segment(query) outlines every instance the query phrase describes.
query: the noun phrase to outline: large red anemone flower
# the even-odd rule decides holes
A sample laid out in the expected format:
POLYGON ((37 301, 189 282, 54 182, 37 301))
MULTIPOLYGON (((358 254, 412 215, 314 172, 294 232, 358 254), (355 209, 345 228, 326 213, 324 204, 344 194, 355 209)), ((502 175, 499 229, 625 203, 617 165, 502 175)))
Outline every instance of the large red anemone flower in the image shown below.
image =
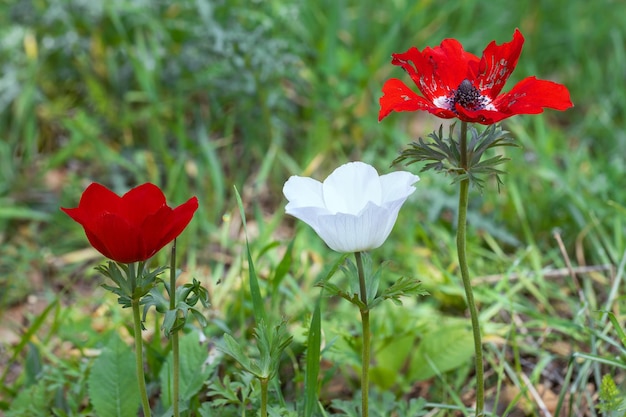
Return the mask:
POLYGON ((406 53, 392 54, 392 64, 402 67, 410 76, 423 96, 418 95, 398 79, 389 79, 382 88, 384 94, 380 99, 379 121, 394 111, 426 111, 442 118, 457 118, 463 121, 480 123, 486 125, 493 124, 517 114, 537 114, 543 112, 543 108, 551 108, 562 111, 573 106, 567 88, 560 84, 531 77, 525 78, 514 86, 508 93, 499 94, 517 64, 525 40, 520 31, 516 29, 511 42, 498 45, 493 41, 486 47, 481 58, 465 51, 460 43, 454 39, 444 39, 439 46, 434 48, 427 47, 421 52, 413 46, 406 53))
POLYGON ((147 183, 132 189, 121 197, 99 183, 92 183, 83 193, 77 208, 60 208, 82 226, 91 245, 106 257, 120 263, 129 263, 147 260, 181 233, 191 220, 198 207, 198 201, 195 196, 174 209, 168 206, 164 195, 160 188, 153 184, 147 183))

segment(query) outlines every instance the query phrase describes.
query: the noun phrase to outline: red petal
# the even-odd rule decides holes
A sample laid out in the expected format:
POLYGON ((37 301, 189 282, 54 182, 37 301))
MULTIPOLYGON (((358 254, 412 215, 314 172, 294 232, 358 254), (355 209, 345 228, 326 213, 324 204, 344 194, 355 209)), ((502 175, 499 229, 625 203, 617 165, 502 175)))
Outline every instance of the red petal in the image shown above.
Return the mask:
POLYGON ((429 111, 429 109, 435 107, 433 103, 417 94, 408 87, 399 79, 391 79, 386 81, 382 88, 383 94, 379 101, 380 107, 378 120, 380 121, 393 111, 401 112, 402 111, 414 111, 418 110, 429 111))
POLYGON ((198 207, 198 200, 195 196, 188 200, 188 201, 173 209, 171 216, 165 229, 160 243, 159 244, 161 248, 179 236, 189 223, 198 207))
POLYGON ((524 40, 523 36, 517 28, 514 33, 512 41, 498 46, 494 40, 485 48, 477 70, 475 85, 480 89, 482 94, 494 98, 500 93, 506 82, 516 66, 521 53, 524 40))
POLYGON ((510 114, 498 111, 482 110, 473 111, 465 108, 457 104, 456 108, 458 113, 457 117, 461 120, 472 123, 479 123, 484 125, 488 125, 496 123, 504 119, 513 115, 514 114, 510 114))
POLYGON ((160 210, 155 215, 148 217, 142 227, 142 232, 145 245, 148 249, 147 258, 153 255, 166 245, 179 236, 191 220, 198 207, 198 199, 194 197, 172 210, 168 207, 160 210))
POLYGON ((104 214, 118 211, 121 204, 121 198, 107 188, 100 184, 96 183, 91 183, 83 193, 77 208, 60 208, 74 220, 86 229, 93 229, 93 222, 97 219, 101 218, 104 214))
POLYGON ((439 46, 434 48, 427 47, 421 52, 414 47, 401 54, 393 54, 392 64, 400 66, 406 70, 424 96, 431 101, 438 97, 449 95, 451 91, 456 89, 461 82, 469 76, 469 70, 471 66, 475 67, 479 60, 475 55, 465 51, 460 43, 454 39, 444 39, 439 46))
POLYGON ((70 217, 80 224, 83 225, 96 216, 109 212, 117 212, 121 202, 121 198, 103 185, 96 183, 91 183, 82 194, 78 207, 69 209, 62 208, 70 217))
POLYGON ((129 263, 146 260, 144 256, 145 249, 144 249, 139 229, 128 223, 127 220, 115 214, 106 214, 101 217, 93 220, 90 228, 85 227, 85 232, 92 246, 108 258, 121 263, 129 263))
POLYGON ((142 240, 146 249, 146 259, 152 256, 170 241, 163 242, 164 237, 171 226, 172 221, 173 211, 169 206, 165 206, 156 212, 146 217, 144 221, 141 225, 142 240))
POLYGON ((569 92, 566 87, 560 84, 545 80, 540 80, 535 77, 528 77, 516 84, 511 91, 500 96, 493 102, 494 106, 500 111, 510 115, 519 114, 534 114, 541 113, 544 108, 550 108, 562 111, 574 106, 571 101, 569 92))
POLYGON ((147 216, 157 212, 161 207, 166 206, 166 200, 164 195, 160 188, 151 183, 145 183, 130 190, 122 196, 122 203, 121 214, 132 224, 138 227, 143 223, 147 216))

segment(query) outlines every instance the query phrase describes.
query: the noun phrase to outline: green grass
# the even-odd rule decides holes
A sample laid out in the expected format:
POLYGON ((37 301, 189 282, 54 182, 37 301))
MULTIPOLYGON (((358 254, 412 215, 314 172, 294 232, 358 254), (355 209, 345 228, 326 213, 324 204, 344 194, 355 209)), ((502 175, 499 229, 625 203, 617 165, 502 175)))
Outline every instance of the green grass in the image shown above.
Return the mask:
MULTIPOLYGON (((385 173, 402 146, 437 127, 440 121, 426 114, 394 114, 378 124, 378 100, 384 79, 405 75, 390 63, 390 53, 436 45, 447 36, 456 38, 478 56, 489 41, 508 42, 518 26, 527 40, 510 84, 530 75, 566 84, 576 107, 565 112, 512 118, 504 122, 522 147, 508 149, 504 186, 470 194, 468 255, 484 327, 489 396, 531 415, 561 409, 572 415, 597 416, 598 391, 604 374, 613 376, 622 394, 626 351, 605 311, 611 310, 623 324, 626 193, 621 185, 626 174, 626 78, 626 15, 619 1, 548 0, 504 3, 491 2, 365 1, 150 1, 123 0, 104 2, 30 0, 2 2, 0 13, 0 311, 3 330, 17 337, 2 343, 0 409, 6 412, 21 392, 48 415, 90 415, 84 372, 93 364, 92 350, 105 347, 112 331, 127 339, 128 312, 118 310, 113 297, 96 287, 104 281, 92 268, 103 260, 96 253, 80 252, 89 246, 81 229, 58 209, 75 206, 83 189, 94 180, 121 192, 146 180, 159 184, 173 205, 198 195, 201 208, 177 244, 182 264, 210 290, 209 351, 226 331, 242 342, 253 342, 253 311, 243 230, 233 186, 242 194, 252 259, 270 319, 286 319, 294 341, 284 354, 279 375, 282 385, 269 391, 274 409, 302 410, 308 330, 320 290, 313 285, 337 258, 307 226, 283 215, 282 183, 292 174, 325 178, 333 168, 349 160, 363 159, 385 173), (577 273, 574 278, 566 268, 569 261, 577 273), (555 233, 564 241, 561 251, 555 233)), ((449 177, 424 173, 387 243, 371 254, 375 260, 388 260, 386 283, 405 275, 419 277, 431 295, 396 306, 385 303, 374 313, 373 413, 408 412, 410 399, 425 397, 426 408, 457 409, 472 405, 472 355, 462 346, 436 346, 462 330, 465 312, 454 243, 456 190, 449 177), (417 360, 429 344, 445 355, 429 359, 437 366, 454 357, 452 369, 434 370, 417 360)), ((359 328, 353 309, 334 299, 321 300, 321 394, 318 415, 331 415, 358 403, 359 328)), ((237 392, 222 415, 254 415, 260 392, 253 383, 249 392, 235 384, 248 381, 233 361, 217 355, 220 362, 208 383, 214 399, 226 399, 230 388, 237 392)), ((149 389, 158 398, 159 370, 169 352, 156 333, 148 348, 149 389)), ((206 389, 197 393, 196 405, 206 400, 206 389)), ((148 329, 159 327, 151 315, 148 329)), ((165 250, 154 262, 165 263, 165 250)))

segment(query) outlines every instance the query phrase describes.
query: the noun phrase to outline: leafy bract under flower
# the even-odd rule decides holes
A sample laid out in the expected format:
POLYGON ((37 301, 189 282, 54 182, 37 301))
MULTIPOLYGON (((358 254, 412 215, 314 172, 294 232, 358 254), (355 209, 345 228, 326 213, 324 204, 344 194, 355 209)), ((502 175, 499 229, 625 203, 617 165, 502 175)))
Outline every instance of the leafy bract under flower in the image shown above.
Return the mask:
POLYGON ((481 58, 465 51, 460 43, 454 39, 446 39, 438 46, 434 48, 426 47, 422 52, 413 47, 404 53, 392 54, 392 64, 402 67, 410 76, 422 95, 418 95, 400 80, 395 78, 387 81, 382 88, 383 95, 380 99, 379 122, 393 111, 426 111, 442 118, 457 118, 466 122, 475 122, 487 125, 496 123, 506 118, 519 114, 537 114, 543 112, 543 108, 551 108, 562 111, 573 106, 567 88, 561 84, 532 77, 525 78, 514 86, 508 93, 500 94, 506 82, 516 66, 521 52, 524 39, 520 31, 516 29, 511 42, 498 45, 493 40, 484 50, 481 58))
POLYGON ((397 218, 401 206, 415 189, 413 184, 419 181, 419 177, 408 172, 400 171, 380 176, 373 167, 362 162, 351 162, 336 169, 323 183, 308 177, 293 176, 284 184, 283 192, 289 202, 285 209, 287 213, 303 221, 313 228, 331 249, 342 253, 357 252, 373 249, 382 245, 389 235, 397 218))
POLYGON ((61 208, 71 218, 83 226, 87 237, 92 246, 109 259, 122 263, 145 261, 178 236, 188 224, 198 207, 198 198, 193 197, 183 204, 173 209, 167 205, 163 192, 155 184, 147 183, 132 189, 121 197, 99 183, 92 183, 84 192, 77 208, 61 208))

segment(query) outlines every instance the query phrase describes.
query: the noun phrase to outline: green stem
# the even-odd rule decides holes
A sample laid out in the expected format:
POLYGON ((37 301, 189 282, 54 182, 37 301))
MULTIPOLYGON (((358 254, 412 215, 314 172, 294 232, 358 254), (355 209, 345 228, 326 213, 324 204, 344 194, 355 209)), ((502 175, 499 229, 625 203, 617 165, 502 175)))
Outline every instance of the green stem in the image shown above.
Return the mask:
POLYGON ((370 321, 368 304, 365 277, 361 253, 359 252, 355 252, 356 261, 359 280, 360 298, 364 306, 360 310, 362 326, 363 341, 362 344, 362 372, 361 379, 362 401, 362 417, 368 417, 369 413, 369 403, 368 399, 369 395, 369 371, 371 350, 370 343, 371 336, 370 331, 370 321))
MULTIPOLYGON (((173 360, 173 371, 172 375, 173 381, 173 398, 172 402, 173 408, 173 413, 174 417, 179 417, 179 412, 180 386, 179 382, 180 378, 179 341, 179 334, 177 329, 171 335, 171 340, 173 360)), ((171 251, 170 268, 170 288, 169 292, 170 302, 170 310, 174 310, 176 307, 176 239, 174 239, 171 251)))
POLYGON ((261 417, 267 417, 267 413, 268 393, 268 387, 269 379, 264 378, 260 378, 261 388, 261 408, 260 413, 261 417))
MULTIPOLYGON (((459 204, 457 234, 457 248, 459 264, 472 326, 474 340, 475 356, 476 390, 476 417, 482 417, 484 412, 484 380, 483 357, 480 324, 478 318, 478 314, 475 302, 467 264, 466 245, 467 216, 469 187, 469 178, 464 178, 460 183, 459 204)), ((467 122, 462 122, 461 126, 460 149, 461 165, 463 169, 468 170, 467 159, 467 122)))
MULTIPOLYGON (((143 349, 142 330, 140 310, 140 300, 135 298, 134 294, 137 283, 137 278, 135 272, 135 265, 133 263, 128 265, 129 269, 129 276, 132 294, 132 300, 131 302, 133 315, 134 335, 135 348, 136 370, 139 387, 144 415, 144 417, 151 417, 151 411, 146 386, 143 365, 143 349)), ((143 274, 143 263, 140 263, 138 269, 138 275, 143 274)))

